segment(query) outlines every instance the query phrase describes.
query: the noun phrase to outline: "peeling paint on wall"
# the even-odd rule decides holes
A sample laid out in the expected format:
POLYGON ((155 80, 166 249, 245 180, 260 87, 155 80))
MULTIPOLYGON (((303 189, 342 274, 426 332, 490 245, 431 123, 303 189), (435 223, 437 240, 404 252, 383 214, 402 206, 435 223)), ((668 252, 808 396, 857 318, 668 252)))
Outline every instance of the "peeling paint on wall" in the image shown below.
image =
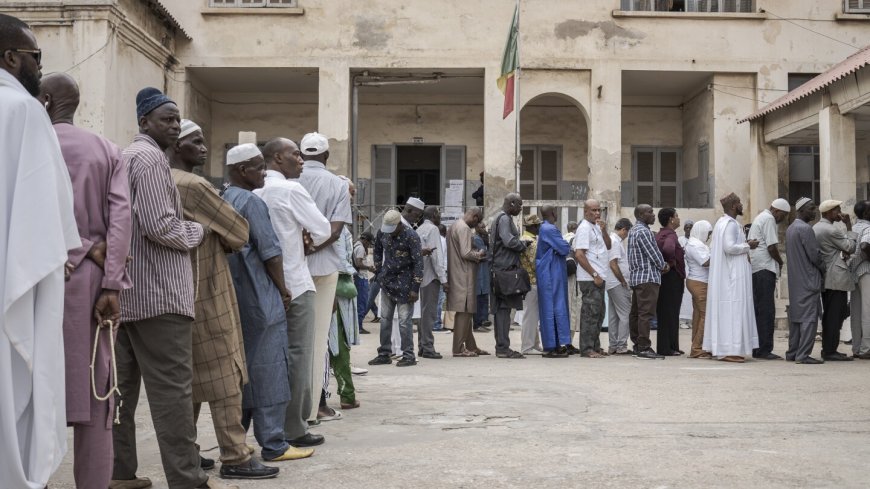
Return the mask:
POLYGON ((369 19, 363 18, 357 20, 355 24, 355 33, 353 45, 358 47, 369 48, 385 48, 391 37, 387 31, 387 27, 384 21, 380 19, 369 19))
POLYGON ((560 23, 555 26, 554 31, 556 37, 563 40, 572 39, 588 35, 596 29, 600 30, 606 42, 615 38, 634 39, 642 39, 646 36, 639 32, 629 30, 622 27, 612 21, 594 22, 570 19, 560 23))
POLYGON ((782 22, 765 22, 765 28, 763 34, 764 40, 769 44, 774 44, 779 36, 782 30, 782 22))

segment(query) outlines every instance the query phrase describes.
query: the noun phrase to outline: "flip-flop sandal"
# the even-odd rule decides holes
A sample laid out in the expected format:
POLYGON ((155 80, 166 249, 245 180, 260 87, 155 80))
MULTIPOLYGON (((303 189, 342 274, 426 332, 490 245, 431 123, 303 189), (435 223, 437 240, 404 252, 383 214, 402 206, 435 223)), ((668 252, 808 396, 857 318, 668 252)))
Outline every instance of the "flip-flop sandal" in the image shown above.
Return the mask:
POLYGON ((318 420, 322 422, 330 421, 335 420, 339 420, 343 418, 343 416, 341 412, 337 410, 333 409, 332 410, 333 414, 328 416, 318 416, 318 420))

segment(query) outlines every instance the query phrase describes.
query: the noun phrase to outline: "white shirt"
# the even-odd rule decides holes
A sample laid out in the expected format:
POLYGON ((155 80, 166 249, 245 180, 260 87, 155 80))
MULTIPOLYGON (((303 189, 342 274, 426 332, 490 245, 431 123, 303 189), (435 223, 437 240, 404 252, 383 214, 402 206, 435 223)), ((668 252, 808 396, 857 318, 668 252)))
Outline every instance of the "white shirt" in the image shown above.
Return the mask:
MULTIPOLYGON (((586 250, 586 257, 591 266, 599 275, 602 279, 606 280, 609 274, 609 253, 603 238, 601 230, 597 225, 584 219, 578 226, 574 239, 573 248, 575 250, 581 249, 586 250)), ((576 276, 577 281, 592 281, 595 279, 578 264, 576 276)))
MULTIPOLYGON (((340 222, 353 225, 353 216, 347 182, 331 172, 320 162, 309 160, 304 163, 302 174, 296 181, 303 186, 316 205, 321 214, 330 222, 340 222)), ((329 275, 342 269, 344 257, 340 257, 333 246, 327 246, 307 257, 309 268, 313 276, 324 276, 329 275)))
MULTIPOLYGON (((629 266, 627 258, 627 253, 623 245, 623 241, 616 232, 610 234, 611 240, 611 247, 609 251, 609 261, 618 260, 617 264, 621 272, 623 277, 627 282, 629 274, 629 266)), ((609 290, 618 286, 622 286, 615 274, 609 271, 606 280, 606 290, 609 290)))
POLYGON ((253 192, 266 202, 274 230, 279 239, 282 251, 284 276, 286 284, 294 299, 307 291, 316 291, 306 259, 302 235, 303 228, 308 231, 316 247, 326 241, 331 235, 331 224, 320 212, 306 189, 296 181, 288 180, 279 172, 267 170, 264 187, 253 192))
POLYGON ((442 263, 444 271, 446 272, 448 267, 447 260, 446 247, 447 249, 446 237, 442 236, 440 236, 441 244, 441 248, 442 254, 444 257, 444 259, 442 263))
POLYGON ((710 259, 710 251, 708 246, 696 238, 692 238, 686 243, 685 251, 686 279, 707 283, 709 279, 709 267, 702 266, 710 259))
POLYGON ((764 270, 768 270, 776 274, 779 274, 778 265, 768 252, 768 247, 779 243, 778 238, 777 224, 774 217, 768 208, 758 214, 751 225, 747 240, 757 239, 759 243, 756 249, 751 250, 749 254, 752 266, 752 273, 764 270))

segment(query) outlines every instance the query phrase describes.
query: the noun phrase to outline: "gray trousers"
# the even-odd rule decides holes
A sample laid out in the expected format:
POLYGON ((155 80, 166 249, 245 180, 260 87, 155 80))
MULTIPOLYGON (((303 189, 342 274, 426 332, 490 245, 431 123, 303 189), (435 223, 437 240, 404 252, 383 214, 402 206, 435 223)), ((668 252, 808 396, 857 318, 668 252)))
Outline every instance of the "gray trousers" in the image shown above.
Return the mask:
POLYGON ((866 273, 859 278, 856 289, 851 294, 851 316, 850 314, 852 337, 852 348, 853 354, 862 354, 870 352, 870 273, 866 273))
POLYGON ((398 309, 398 327, 401 339, 401 346, 403 358, 409 360, 415 360, 413 337, 413 326, 412 319, 414 307, 414 303, 398 303, 391 297, 387 293, 382 291, 381 299, 380 346, 377 351, 379 356, 389 356, 392 352, 392 339, 394 312, 398 309))
POLYGON ((427 353, 435 353, 434 342, 433 328, 438 316, 439 293, 441 289, 441 283, 437 279, 422 287, 421 286, 419 295, 421 306, 421 315, 418 330, 418 346, 420 354, 427 353))
MULTIPOLYGON (((288 358, 288 379, 292 396, 286 407, 284 423, 284 432, 286 439, 291 440, 301 437, 308 433, 308 424, 307 419, 314 403, 319 401, 321 392, 316 392, 316 402, 312 390, 312 383, 306 380, 311 378, 315 360, 314 355, 315 329, 314 325, 315 315, 315 292, 307 291, 293 299, 287 314, 288 358)), ((316 361, 323 362, 319 357, 316 361)))
POLYGON ((807 322, 789 322, 789 344, 785 359, 789 360, 802 361, 811 355, 814 345, 817 327, 817 321, 811 321, 807 322))
POLYGON ((629 288, 619 285, 608 290, 607 293, 610 314, 608 320, 609 351, 612 352, 623 349, 627 349, 627 343, 629 336, 629 321, 631 308, 632 292, 629 288))
POLYGON ((494 327, 493 331, 496 342, 496 353, 507 353, 511 351, 510 346, 510 339, 511 309, 510 304, 496 294, 491 294, 493 303, 494 327))
POLYGON ((121 424, 113 428, 114 462, 112 480, 134 480, 138 468, 135 413, 138 404, 141 384, 144 380, 147 396, 167 484, 170 489, 190 489, 204 484, 209 478, 200 467, 199 453, 195 444, 196 438, 192 397, 192 319, 182 315, 167 314, 139 321, 124 323, 119 328, 115 350, 118 373, 118 386, 123 396, 120 411, 121 424))
POLYGON ((579 347, 581 354, 586 355, 592 352, 598 352, 601 350, 600 341, 600 334, 606 310, 604 287, 597 287, 593 281, 580 281, 579 284, 582 295, 581 319, 579 341, 579 347))
POLYGON ((538 295, 537 286, 533 284, 530 290, 525 297, 523 305, 523 314, 521 322, 521 353, 527 353, 534 349, 541 351, 542 347, 540 339, 539 316, 538 295))

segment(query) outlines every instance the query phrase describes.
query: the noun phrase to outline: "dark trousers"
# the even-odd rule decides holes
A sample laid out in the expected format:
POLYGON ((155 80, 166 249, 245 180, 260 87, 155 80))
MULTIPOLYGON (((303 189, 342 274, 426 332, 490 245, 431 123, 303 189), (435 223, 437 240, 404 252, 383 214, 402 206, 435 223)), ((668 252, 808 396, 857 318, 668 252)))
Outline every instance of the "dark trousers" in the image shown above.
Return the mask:
POLYGON ((676 270, 672 270, 662 276, 662 282, 660 287, 656 305, 657 331, 657 351, 661 354, 668 354, 679 350, 679 315, 684 289, 684 280, 676 270))
POLYGON ((492 297, 492 301, 494 316, 494 335, 496 342, 496 353, 507 353, 511 351, 510 346, 510 336, 509 338, 511 319, 511 308, 509 303, 495 293, 492 297))
POLYGON ((651 342, 649 337, 652 321, 655 315, 659 290, 659 284, 651 283, 644 283, 636 286, 632 288, 632 304, 629 321, 630 327, 630 337, 634 346, 637 351, 642 351, 651 347, 651 342))
POLYGON ((354 275, 354 281, 357 291, 357 302, 358 324, 362 326, 364 319, 368 312, 369 294, 369 282, 367 279, 363 278, 358 275, 354 275))
POLYGON ((365 309, 361 316, 364 317, 370 311, 374 312, 375 317, 379 317, 379 312, 377 302, 377 297, 380 291, 380 284, 374 279, 369 280, 369 286, 368 301, 365 309))
POLYGON ((116 356, 118 372, 118 386, 123 395, 120 411, 121 424, 113 428, 113 440, 115 455, 112 479, 129 480, 135 478, 138 467, 135 412, 138 404, 141 384, 144 381, 164 472, 170 489, 189 489, 203 484, 209 479, 200 467, 199 453, 195 445, 196 435, 192 405, 192 319, 182 315, 168 314, 123 324, 117 333, 116 356))
POLYGON ((847 291, 842 291, 825 289, 822 293, 823 314, 822 321, 822 357, 837 353, 840 340, 840 331, 844 320, 849 312, 847 291))
POLYGON ((752 273, 752 280, 754 311, 756 319, 759 347, 753 350, 753 357, 765 357, 771 353, 774 345, 775 307, 774 295, 776 284, 776 274, 768 269, 752 273))
POLYGON ((488 321, 489 315, 489 294, 477 294, 477 305, 476 312, 474 316, 473 326, 477 328, 483 325, 484 322, 488 321))
POLYGON ((421 315, 418 330, 418 346, 420 354, 427 353, 435 353, 433 331, 437 316, 439 293, 442 287, 440 281, 433 279, 430 283, 420 288, 419 297, 421 304, 421 315))

